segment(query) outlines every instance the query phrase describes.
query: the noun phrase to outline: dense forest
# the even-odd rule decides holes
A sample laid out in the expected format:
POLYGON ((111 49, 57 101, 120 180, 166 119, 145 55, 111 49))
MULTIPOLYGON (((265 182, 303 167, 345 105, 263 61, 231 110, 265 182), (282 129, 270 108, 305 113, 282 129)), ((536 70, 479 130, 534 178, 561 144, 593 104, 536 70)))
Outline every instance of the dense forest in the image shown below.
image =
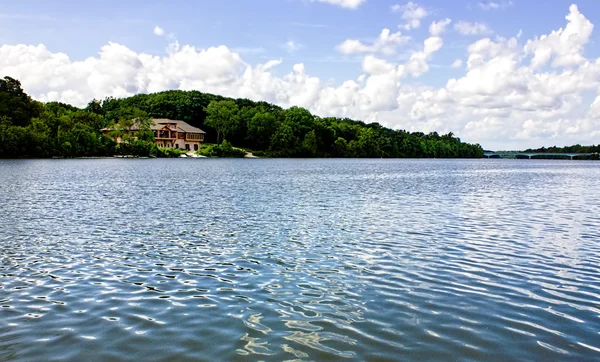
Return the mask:
POLYGON ((544 147, 536 149, 528 149, 523 152, 530 153, 584 153, 582 154, 591 153, 600 153, 600 145, 583 146, 578 144, 570 146, 562 147, 551 146, 553 147, 544 147))
POLYGON ((392 157, 480 158, 484 154, 481 146, 462 142, 451 133, 440 135, 434 132, 428 134, 388 129, 377 123, 368 124, 347 118, 319 117, 302 108, 296 107, 285 109, 266 102, 257 102, 246 99, 235 99, 194 91, 168 91, 152 94, 141 94, 122 99, 108 98, 101 101, 93 100, 83 109, 57 102, 42 103, 31 99, 23 90, 19 81, 8 77, 0 80, 0 158, 107 156, 123 154, 168 156, 172 154, 155 146, 152 132, 142 132, 134 137, 127 137, 127 128, 131 126, 133 119, 148 121, 152 118, 166 118, 184 121, 207 132, 206 141, 220 144, 211 148, 209 154, 218 156, 228 152, 231 147, 249 150, 258 156, 275 157, 392 157), (101 128, 113 128, 112 135, 102 135, 101 128), (118 134, 125 142, 117 144, 114 140, 118 134))

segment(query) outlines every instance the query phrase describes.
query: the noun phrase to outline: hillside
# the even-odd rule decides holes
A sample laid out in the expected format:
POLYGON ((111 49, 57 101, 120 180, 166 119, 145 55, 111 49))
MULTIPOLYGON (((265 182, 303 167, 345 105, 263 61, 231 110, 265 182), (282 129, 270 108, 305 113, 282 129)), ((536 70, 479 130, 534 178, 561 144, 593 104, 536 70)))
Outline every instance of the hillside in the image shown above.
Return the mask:
POLYGON ((7 77, 0 79, 0 157, 52 157, 105 156, 117 154, 153 155, 158 152, 151 134, 123 144, 116 144, 111 137, 102 135, 100 129, 107 127, 124 130, 132 118, 167 118, 184 121, 207 132, 207 142, 220 142, 225 139, 235 146, 253 151, 255 155, 271 157, 368 157, 401 158, 405 157, 466 158, 480 158, 484 153, 480 146, 462 142, 452 134, 440 135, 434 132, 427 134, 386 128, 377 123, 366 124, 360 121, 331 117, 322 118, 311 114, 308 110, 297 107, 285 109, 266 102, 257 102, 246 99, 233 99, 197 91, 168 91, 151 94, 141 94, 121 99, 93 100, 83 109, 60 103, 42 103, 32 100, 22 89, 18 80, 7 77))

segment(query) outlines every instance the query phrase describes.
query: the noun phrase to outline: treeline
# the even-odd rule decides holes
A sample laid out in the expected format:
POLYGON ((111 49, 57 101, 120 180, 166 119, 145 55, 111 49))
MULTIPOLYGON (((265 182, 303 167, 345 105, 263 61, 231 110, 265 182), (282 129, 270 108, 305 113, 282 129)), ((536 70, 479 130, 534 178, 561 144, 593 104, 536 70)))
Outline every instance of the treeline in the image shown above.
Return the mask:
MULTIPOLYGON (((133 119, 167 118, 175 120, 182 120, 207 132, 206 141, 219 144, 224 140, 238 148, 250 150, 257 156, 280 157, 392 157, 481 158, 484 152, 480 146, 462 142, 451 133, 440 135, 434 132, 429 134, 384 128, 376 122, 368 124, 346 118, 320 117, 312 115, 308 110, 297 107, 286 109, 264 102, 257 102, 246 99, 235 99, 194 91, 168 91, 152 94, 141 94, 122 99, 108 98, 102 101, 93 100, 83 109, 56 102, 43 103, 32 100, 22 89, 18 80, 7 77, 0 79, 0 158, 23 157, 50 157, 109 156, 117 154, 151 155, 168 156, 174 153, 156 149, 152 132, 148 131, 132 136, 127 133, 133 119), (110 135, 103 135, 101 130, 108 127, 114 130, 110 135), (118 145, 114 140, 118 134, 124 141, 118 145)), ((214 149, 217 156, 220 149, 214 149)))
POLYGON ((23 91, 19 82, 9 77, 0 80, 0 157, 5 158, 29 157, 76 156, 106 156, 114 154, 116 145, 111 138, 102 136, 100 130, 106 123, 105 118, 98 114, 84 110, 65 104, 52 102, 44 104, 33 100, 23 91))
POLYGON ((98 105, 107 116, 114 118, 112 114, 122 109, 132 108, 144 111, 151 117, 157 118, 161 117, 182 120, 207 132, 207 141, 220 143, 224 138, 237 147, 253 150, 254 155, 276 157, 404 157, 419 158, 423 157, 450 158, 479 158, 484 155, 481 146, 462 142, 451 133, 440 135, 435 132, 427 134, 418 132, 412 133, 401 130, 394 130, 383 127, 377 123, 368 124, 346 118, 320 117, 312 115, 308 110, 298 107, 286 109, 263 101, 257 102, 246 99, 232 99, 196 91, 166 91, 153 94, 141 94, 122 99, 108 98, 98 105))
POLYGON ((559 147, 553 146, 548 148, 544 147, 536 149, 528 149, 522 152, 529 153, 600 153, 600 145, 583 146, 579 144, 563 147, 559 147))

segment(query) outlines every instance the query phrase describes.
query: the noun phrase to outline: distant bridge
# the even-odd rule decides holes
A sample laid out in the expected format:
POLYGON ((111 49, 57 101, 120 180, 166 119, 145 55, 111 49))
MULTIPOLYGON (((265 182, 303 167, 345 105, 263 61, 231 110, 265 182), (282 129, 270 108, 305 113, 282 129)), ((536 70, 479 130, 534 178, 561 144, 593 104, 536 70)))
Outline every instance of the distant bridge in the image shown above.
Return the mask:
POLYGON ((491 151, 485 151, 483 155, 484 158, 501 158, 503 157, 499 154, 491 151))
POLYGON ((485 151, 484 154, 484 158, 504 158, 527 159, 567 159, 571 160, 578 159, 591 159, 598 154, 588 153, 529 153, 507 152, 501 152, 485 151))
POLYGON ((587 159, 591 158, 592 154, 590 153, 519 153, 514 156, 517 159, 571 159, 569 160, 578 159, 587 159))

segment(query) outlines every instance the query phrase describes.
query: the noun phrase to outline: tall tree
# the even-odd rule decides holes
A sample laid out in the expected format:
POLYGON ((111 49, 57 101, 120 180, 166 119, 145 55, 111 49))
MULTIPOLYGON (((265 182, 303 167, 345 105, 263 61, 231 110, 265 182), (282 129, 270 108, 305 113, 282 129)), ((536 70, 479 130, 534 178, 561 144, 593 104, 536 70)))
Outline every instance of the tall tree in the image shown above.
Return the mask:
POLYGON ((264 150, 268 148, 271 137, 277 129, 277 120, 274 114, 270 112, 257 112, 247 123, 247 136, 249 140, 255 144, 257 149, 264 150))
POLYGON ((221 137, 225 138, 228 134, 236 129, 239 123, 239 114, 238 116, 239 109, 236 103, 232 100, 224 100, 220 101, 212 101, 208 106, 206 111, 207 113, 207 117, 204 123, 209 126, 215 129, 217 136, 217 143, 220 143, 221 137))
POLYGON ((31 97, 24 92, 19 81, 7 76, 0 80, 0 116, 4 116, 11 121, 13 125, 20 126, 25 126, 29 124, 32 118, 39 116, 41 105, 31 99, 31 97))

